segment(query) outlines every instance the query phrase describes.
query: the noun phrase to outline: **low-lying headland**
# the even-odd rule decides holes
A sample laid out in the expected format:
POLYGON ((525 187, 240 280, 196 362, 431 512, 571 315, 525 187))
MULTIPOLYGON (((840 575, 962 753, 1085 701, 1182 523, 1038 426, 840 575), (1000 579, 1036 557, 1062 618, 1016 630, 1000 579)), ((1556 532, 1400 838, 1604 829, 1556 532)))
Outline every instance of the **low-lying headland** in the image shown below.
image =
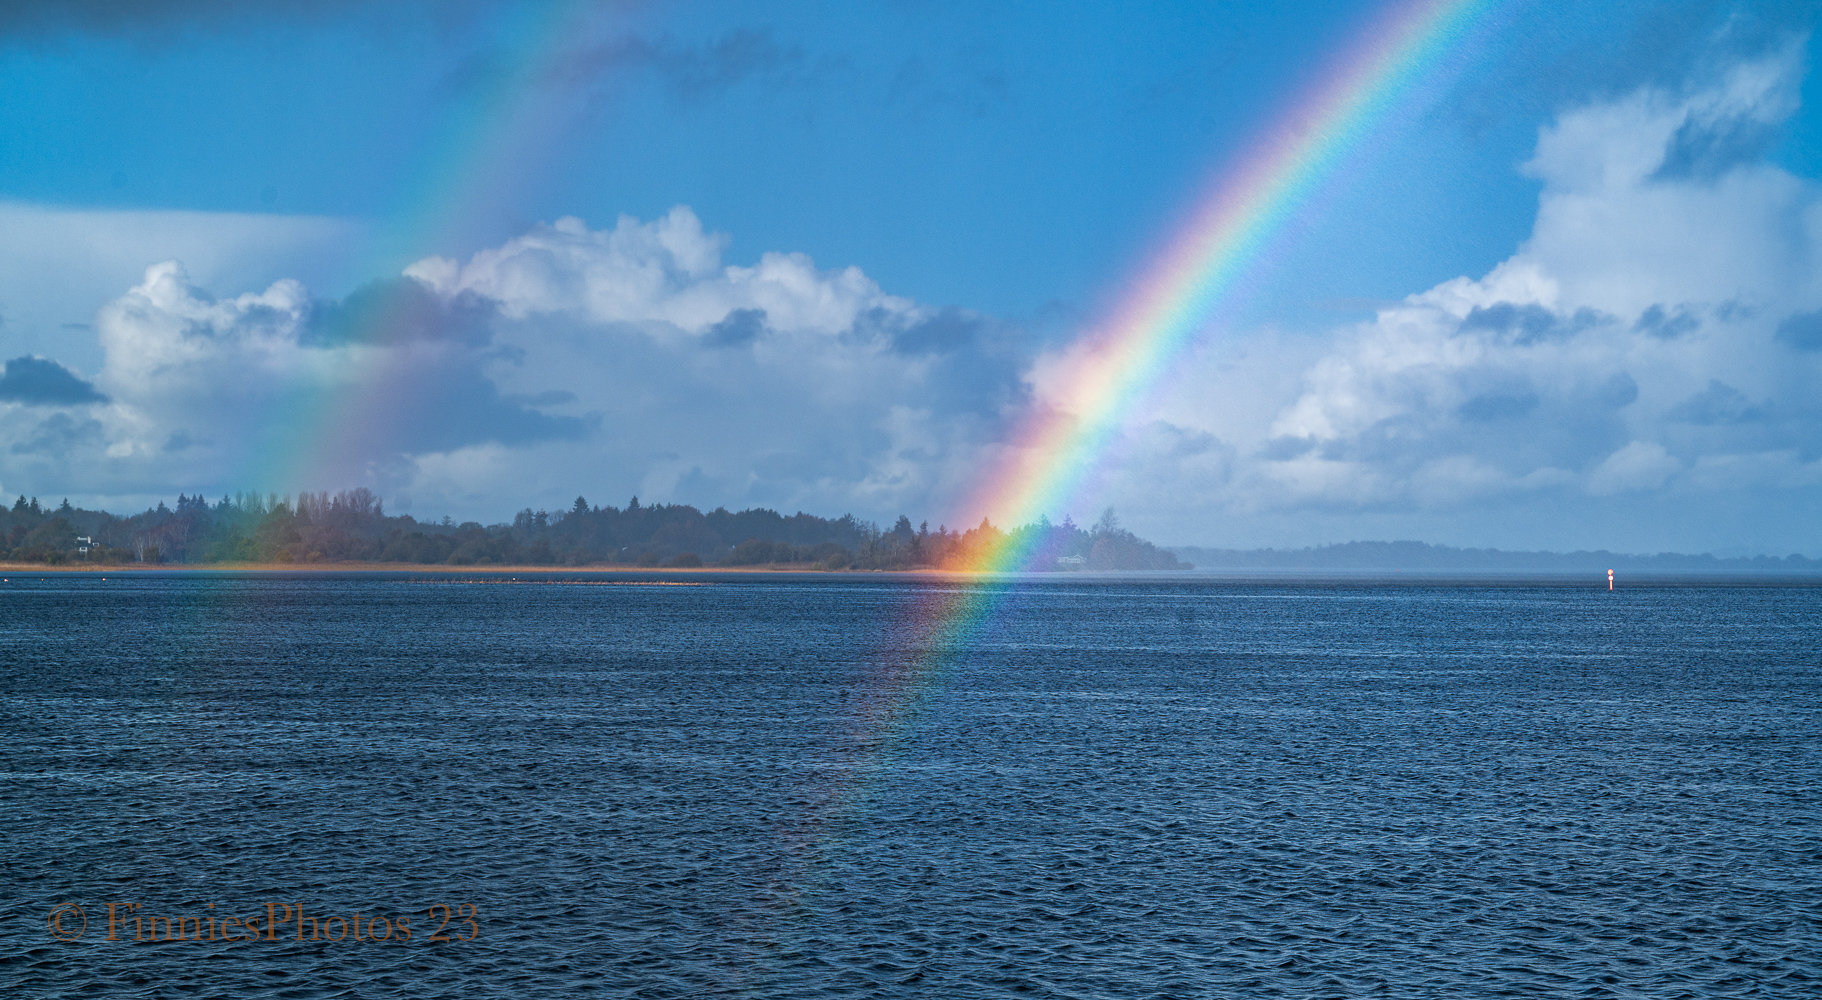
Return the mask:
POLYGON ((642 505, 635 496, 624 508, 594 506, 581 496, 565 511, 523 509, 508 523, 419 521, 409 515, 387 515, 381 498, 364 488, 335 494, 307 492, 294 498, 246 493, 212 502, 198 494, 127 517, 63 504, 52 509, 24 496, 0 514, 0 563, 40 566, 178 566, 226 568, 473 568, 690 570, 760 568, 776 571, 959 571, 982 565, 984 555, 1016 542, 1036 570, 1183 570, 1191 566, 1121 527, 1110 510, 1091 529, 1045 521, 1004 530, 986 521, 966 530, 916 525, 902 515, 889 530, 850 515, 832 519, 800 512, 789 517, 765 508, 707 511, 680 504, 642 505))
POLYGON ((1036 572, 1200 571, 1225 576, 1350 577, 1395 574, 1503 577, 1576 577, 1609 569, 1661 577, 1715 574, 1805 576, 1822 574, 1822 561, 1799 554, 1727 558, 1671 553, 1640 555, 1606 551, 1524 552, 1449 547, 1418 542, 1356 542, 1298 549, 1224 549, 1157 546, 1120 527, 1110 510, 1091 528, 1042 521, 1005 531, 985 521, 966 530, 916 525, 902 515, 890 530, 849 515, 832 519, 800 512, 788 517, 766 508, 703 511, 688 505, 593 506, 580 496, 567 511, 521 510, 510 523, 430 522, 386 514, 380 498, 365 490, 284 497, 244 494, 211 502, 189 495, 129 517, 62 504, 53 510, 23 496, 0 512, 0 571, 74 570, 447 575, 463 571, 523 575, 883 572, 936 575, 973 572, 1010 540, 1034 555, 1026 568, 1036 572))

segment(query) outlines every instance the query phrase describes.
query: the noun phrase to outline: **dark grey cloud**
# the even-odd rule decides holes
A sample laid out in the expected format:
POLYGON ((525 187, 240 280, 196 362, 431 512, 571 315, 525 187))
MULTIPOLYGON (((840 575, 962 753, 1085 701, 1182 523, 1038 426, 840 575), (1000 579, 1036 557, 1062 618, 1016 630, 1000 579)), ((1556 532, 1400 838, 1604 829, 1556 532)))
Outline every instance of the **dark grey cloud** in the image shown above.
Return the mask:
POLYGON ((1686 306, 1679 306, 1669 312, 1661 305, 1653 305, 1644 311, 1634 325, 1633 330, 1666 340, 1674 339, 1696 330, 1701 323, 1686 306))
POLYGON ((1029 340, 1008 323, 986 315, 957 307, 945 308, 913 316, 885 308, 873 308, 862 313, 846 336, 866 341, 883 341, 895 353, 907 356, 949 355, 985 349, 1006 341, 1009 333, 1017 340, 1029 340))
POLYGON ((192 434, 185 430, 180 429, 171 433, 162 447, 162 451, 168 454, 173 454, 185 451, 196 446, 200 443, 192 434))
POLYGON ((85 446, 97 446, 103 441, 103 428, 99 421, 87 417, 77 418, 65 413, 54 413, 37 426, 29 437, 15 443, 11 449, 14 454, 61 458, 85 446))
POLYGON ((1567 338, 1603 322, 1606 318, 1594 310, 1583 308, 1567 318, 1536 304, 1517 305, 1507 302, 1502 302, 1486 307, 1474 307, 1460 325, 1463 331, 1488 330, 1517 345, 1528 345, 1546 340, 1567 338))
POLYGON ((1762 422, 1766 417, 1761 408, 1752 405, 1745 395, 1738 390, 1718 380, 1711 379, 1703 391, 1692 396, 1668 410, 1665 415, 1669 420, 1701 426, 1710 426, 1762 422))
POLYGON ((733 347, 748 344, 760 337, 766 331, 766 312, 760 308, 734 309, 726 317, 709 327, 704 336, 705 342, 715 347, 733 347))
POLYGON ((1587 393, 1586 398, 1595 406, 1611 410, 1617 410, 1635 403, 1639 396, 1639 385, 1629 373, 1623 371, 1614 373, 1587 393))
POLYGON ((1817 24, 1817 12, 1812 4, 1782 0, 1651 0, 1636 5, 1637 14, 1623 39, 1587 39, 1580 51, 1568 55, 1555 67, 1563 71, 1561 78, 1550 81, 1558 92, 1573 97, 1577 90, 1613 93, 1646 84, 1672 89, 1687 86, 1692 76, 1705 77, 1761 54, 1817 24), (1604 44, 1607 49, 1596 58, 1587 58, 1604 44))
POLYGON ((951 110, 978 117, 993 113, 1007 106, 1011 100, 1010 80, 1004 67, 984 59, 978 50, 961 50, 942 60, 942 65, 934 65, 922 56, 910 56, 901 63, 888 85, 888 100, 916 112, 951 110))
POLYGON ((982 416, 1003 415, 1020 410, 1030 401, 1030 386, 1022 378, 1040 343, 1020 326, 971 310, 949 307, 914 316, 877 307, 860 314, 846 338, 882 343, 897 355, 925 359, 935 366, 930 404, 946 412, 967 412, 982 416))
POLYGON ((1530 413, 1538 407, 1540 400, 1535 392, 1503 393, 1494 392, 1478 395, 1457 407, 1457 414, 1463 419, 1471 422, 1484 423, 1520 418, 1530 413))
POLYGON ((324 349, 350 344, 389 346, 407 352, 408 362, 395 362, 395 373, 378 398, 365 404, 373 419, 372 433, 365 443, 377 453, 420 453, 444 451, 486 442, 508 445, 581 438, 591 429, 587 419, 544 414, 539 407, 573 402, 574 395, 562 391, 508 397, 483 370, 488 363, 501 360, 518 364, 524 351, 494 346, 494 330, 499 318, 497 302, 466 291, 445 299, 410 277, 373 281, 340 300, 315 301, 299 333, 299 344, 324 349))
POLYGON ((0 38, 43 38, 79 34, 129 36, 198 27, 210 29, 226 27, 257 19, 321 19, 359 7, 382 7, 371 0, 7 0, 0 4, 0 38))
POLYGON ((1435 372, 1403 385, 1385 384, 1381 391, 1402 402, 1395 413, 1349 435, 1321 441, 1292 437, 1275 438, 1260 454, 1267 460, 1289 460, 1315 452, 1324 460, 1363 463, 1402 477, 1418 475, 1428 462, 1467 456, 1516 478, 1543 467, 1570 470, 1587 469, 1630 440, 1622 411, 1639 399, 1639 385, 1624 370, 1562 384, 1534 383, 1527 376, 1495 366, 1457 370, 1444 376, 1444 386, 1428 381, 1435 372), (1442 390, 1466 401, 1452 408, 1436 407, 1429 402, 1442 390))
POLYGON ((332 346, 347 343, 394 344, 409 341, 443 341, 475 346, 485 345, 492 339, 492 324, 498 317, 493 301, 465 292, 445 300, 414 279, 402 277, 371 282, 341 300, 316 302, 299 341, 310 346, 332 346))
POLYGON ((1763 121, 1740 117, 1731 117, 1715 122, 1701 122, 1691 118, 1680 127, 1672 140, 1663 163, 1653 176, 1652 180, 1711 180, 1736 166, 1761 160, 1780 140, 1782 132, 1780 127, 1763 121))
POLYGON ((0 400, 42 406, 73 406, 108 402, 108 397, 55 361, 31 356, 23 356, 6 362, 0 378, 0 400))
MULTIPOLYGON (((812 60, 801 46, 778 41, 768 29, 743 28, 703 44, 687 44, 667 35, 656 38, 630 35, 577 47, 556 62, 549 77, 560 84, 584 89, 627 74, 642 73, 655 77, 678 99, 698 99, 751 81, 777 87, 811 82, 834 68, 828 60, 812 60)), ((463 71, 469 82, 489 77, 495 70, 493 57, 483 56, 463 71)))
POLYGON ((547 390, 528 395, 517 395, 505 397, 508 401, 517 404, 534 407, 556 406, 576 402, 577 398, 574 393, 564 390, 547 390))
MULTIPOLYGON (((446 33, 471 25, 477 17, 493 9, 544 3, 548 0, 0 0, 0 44, 9 41, 32 44, 82 36, 113 37, 160 43, 187 33, 255 30, 274 25, 318 25, 360 16, 364 25, 383 37, 399 37, 422 32, 446 33)), ((631 0, 591 0, 607 11, 628 6, 631 0)))
MULTIPOLYGON (((1623 0, 1577 29, 1567 26, 1558 4, 1519 6, 1504 31, 1507 38, 1524 41, 1508 46, 1505 56, 1483 72, 1468 77, 1449 112, 1476 128, 1499 122, 1534 123, 1564 106, 1618 96, 1645 85, 1676 93, 1699 81, 1710 80, 1742 60, 1760 56, 1817 27, 1822 5, 1796 0, 1623 0)), ((1688 169, 1715 162, 1691 155, 1706 147, 1718 152, 1730 146, 1693 128, 1685 140, 1688 169)))
POLYGON ((1759 310, 1754 306, 1734 300, 1728 300, 1713 308, 1714 318, 1723 323, 1729 323, 1748 320, 1756 316, 1759 310))
POLYGON ((1793 315, 1782 321, 1778 327, 1776 335, 1778 339, 1799 350, 1810 351, 1822 351, 1822 311, 1818 311, 1793 315))
POLYGON ((968 310, 948 307, 920 322, 894 330, 891 334, 893 348, 901 354, 916 355, 950 353, 967 348, 979 340, 990 324, 985 317, 968 310))
POLYGON ((1258 453, 1259 457, 1269 461, 1285 461, 1303 456, 1317 447, 1319 442, 1312 437, 1280 436, 1268 440, 1258 453))
POLYGON ((568 416, 553 416, 502 395, 494 381, 486 376, 477 357, 471 354, 451 352, 406 372, 385 391, 385 398, 369 404, 374 433, 369 443, 374 451, 419 454, 448 451, 485 442, 513 446, 552 440, 577 440, 587 435, 593 424, 587 419, 568 416))
MULTIPOLYGON (((444 298, 414 279, 402 277, 369 283, 339 300, 267 303, 243 299, 221 301, 205 318, 188 319, 202 310, 185 307, 167 315, 184 323, 185 371, 128 366, 139 374, 117 391, 142 408, 174 414, 161 454, 204 462, 217 446, 188 428, 206 428, 230 452, 282 430, 274 425, 244 426, 265 400, 277 394, 318 396, 339 438, 333 447, 343 475, 363 475, 365 470, 398 466, 406 457, 488 443, 510 446, 583 437, 595 427, 588 418, 547 413, 541 408, 575 402, 564 389, 507 396, 491 375, 502 365, 522 364, 524 350, 496 342, 497 303, 465 291, 444 298), (299 363, 282 373, 252 359, 270 359, 270 345, 293 337, 299 363), (338 379, 318 380, 321 370, 344 369, 351 358, 360 361, 363 380, 357 397, 338 379), (357 356, 346 353, 352 345, 363 349, 357 356), (214 387, 198 395, 197 384, 214 387)), ((208 298, 176 270, 160 271, 161 294, 201 304, 208 298)), ((149 321, 160 306, 143 299, 103 321, 131 326, 149 321)))

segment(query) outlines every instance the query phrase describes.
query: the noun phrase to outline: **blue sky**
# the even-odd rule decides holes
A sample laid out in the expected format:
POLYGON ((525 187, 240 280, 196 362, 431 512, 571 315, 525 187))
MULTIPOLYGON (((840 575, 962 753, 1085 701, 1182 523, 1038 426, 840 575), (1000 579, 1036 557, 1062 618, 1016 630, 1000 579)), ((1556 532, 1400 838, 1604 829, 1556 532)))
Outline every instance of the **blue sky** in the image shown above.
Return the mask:
MULTIPOLYGON (((1191 203, 1381 4, 630 4, 110 3, 13 3, 0 21, 0 209, 0 336, 7 357, 56 360, 109 402, 0 401, 0 490, 75 496, 119 507, 188 489, 377 487, 424 515, 501 517, 518 505, 626 497, 954 519, 967 482, 1042 388, 1043 361, 1092 324, 1191 203), (300 389, 294 372, 260 388, 207 387, 220 369, 154 386, 126 297, 164 260, 183 264, 160 308, 239 332, 248 321, 220 304, 294 280, 298 315, 409 269, 442 292, 487 295, 497 316, 483 349, 423 366, 448 383, 405 394, 460 409, 461 391, 480 391, 500 427, 570 427, 563 433, 375 434, 373 451, 310 469, 250 458, 284 436, 243 430, 300 389), (769 253, 814 263, 777 287, 833 282, 853 267, 872 285, 850 303, 895 331, 869 356, 829 354, 852 330, 802 304, 773 303, 750 362, 683 358, 656 322, 698 335, 752 304, 725 268, 759 268, 769 253), (556 308, 474 263, 520 260, 564 217, 623 238, 604 260, 667 269, 667 303, 614 312, 593 299, 556 308), (596 398, 558 375, 592 366, 632 387, 596 398), (853 398, 792 384, 809 373, 880 382, 853 398), (919 353, 904 346, 951 327, 966 349, 919 353), (533 43, 553 14, 579 9, 553 44, 533 43), (431 257, 468 266, 454 277, 420 263, 431 257), (727 428, 766 425, 763 441, 727 428), (713 266, 682 260, 711 247, 713 266)), ((1567 162, 1540 169, 1540 137, 1585 109, 1634 107, 1642 93, 1694 109, 1743 65, 1772 60, 1781 79, 1712 141, 1722 166, 1685 180, 1691 191, 1747 170, 1795 181, 1788 203, 1800 217, 1822 169, 1822 94, 1809 68, 1815 5, 1785 3, 1517 3, 1470 69, 1405 129, 1377 137, 1366 167, 1342 178, 1232 329, 1198 355, 1209 377, 1183 379, 1147 413, 1087 504, 1115 502, 1134 525, 1167 542, 1289 545, 1391 535, 1465 544, 1822 552, 1820 529, 1779 524, 1814 514, 1817 427, 1784 388, 1705 369, 1692 353, 1660 385, 1641 374, 1672 362, 1627 354, 1614 372, 1641 386, 1623 428, 1588 429, 1534 388, 1506 392, 1580 445, 1513 465, 1538 428, 1469 434, 1402 410, 1396 425, 1442 451, 1385 459, 1390 416, 1349 438, 1311 393, 1390 322, 1376 309, 1529 260, 1546 271, 1601 243, 1544 231, 1553 183, 1576 205, 1567 162), (1664 413, 1692 413, 1706 374, 1782 423, 1759 439, 1693 434, 1664 413), (1776 454, 1794 464, 1744 492, 1700 488, 1701 464, 1776 454), (1388 462, 1330 489, 1314 490, 1285 428, 1301 429, 1337 469, 1388 462), (1476 486, 1423 492, 1440 470, 1477 463, 1476 486), (1242 371, 1246 385, 1217 391, 1221 371, 1242 371), (1636 458, 1647 472, 1601 478, 1636 458)), ((1822 307, 1788 279, 1774 289, 1729 285, 1700 301, 1639 303, 1610 290, 1576 301, 1631 331, 1647 307, 1702 316, 1700 336, 1757 338, 1811 360, 1779 324, 1822 307), (1765 330, 1722 328, 1754 307, 1765 330)), ((1492 364, 1492 383, 1551 382, 1530 355, 1492 364)), ((397 422, 453 420, 429 404, 385 409, 397 422)), ((1437 396, 1430 404, 1457 415, 1492 410, 1437 396)), ((1680 183, 1664 170, 1640 184, 1680 183)))

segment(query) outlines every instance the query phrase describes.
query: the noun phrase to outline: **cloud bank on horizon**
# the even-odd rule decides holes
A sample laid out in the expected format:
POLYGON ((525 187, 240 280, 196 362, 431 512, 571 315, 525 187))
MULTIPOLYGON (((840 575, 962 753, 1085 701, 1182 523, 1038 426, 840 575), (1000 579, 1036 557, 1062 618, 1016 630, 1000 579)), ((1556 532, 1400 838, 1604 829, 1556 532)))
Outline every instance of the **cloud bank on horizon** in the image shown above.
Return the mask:
MULTIPOLYGON (((1003 460, 1009 428, 1047 400, 1047 381, 1070 348, 991 316, 894 295, 857 267, 824 270, 802 254, 767 252, 749 267, 725 263, 726 240, 681 206, 650 222, 624 217, 605 230, 565 217, 462 259, 430 258, 334 301, 293 280, 219 299, 189 280, 182 262, 157 262, 94 319, 100 362, 92 374, 31 354, 8 360, 0 386, 0 491, 58 494, 121 508, 179 491, 374 487, 414 514, 501 517, 525 502, 562 508, 580 492, 599 503, 640 499, 965 521, 983 513, 954 508, 985 468, 1003 460), (335 435, 333 452, 303 461, 295 442, 318 430, 335 435), (364 315, 404 317, 378 339, 364 315)), ((1386 537, 1501 547, 1822 553, 1822 192, 1766 158, 1767 139, 1796 108, 1808 39, 1795 39, 1682 90, 1650 86, 1570 108, 1543 129, 1525 171, 1543 185, 1531 236, 1488 274, 1449 280, 1319 336, 1263 328, 1215 332, 1117 444, 1081 508, 1053 513, 1083 519, 1112 503, 1140 533, 1171 543, 1254 546, 1386 537)))

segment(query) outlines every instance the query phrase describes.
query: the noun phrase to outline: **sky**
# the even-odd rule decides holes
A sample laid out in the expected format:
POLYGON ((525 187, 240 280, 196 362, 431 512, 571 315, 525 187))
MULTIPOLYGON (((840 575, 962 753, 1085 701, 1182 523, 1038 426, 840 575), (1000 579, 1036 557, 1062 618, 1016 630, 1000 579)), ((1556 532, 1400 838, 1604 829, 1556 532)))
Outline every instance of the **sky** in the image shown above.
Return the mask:
MULTIPOLYGON (((192 493, 375 488, 394 513, 498 522, 522 507, 668 502, 968 525, 995 514, 979 497, 1035 414, 1067 411, 1066 373, 1207 193, 1223 189, 1311 86, 1394 4, 596 3, 15 0, 0 14, 0 490, 125 512, 192 493)), ((1368 133, 1159 380, 1120 413, 1092 472, 1046 516, 1090 522, 1108 505, 1140 535, 1168 544, 1262 547, 1392 538, 1499 548, 1822 554, 1822 88, 1813 72, 1817 3, 1510 3, 1392 120, 1368 133)))

